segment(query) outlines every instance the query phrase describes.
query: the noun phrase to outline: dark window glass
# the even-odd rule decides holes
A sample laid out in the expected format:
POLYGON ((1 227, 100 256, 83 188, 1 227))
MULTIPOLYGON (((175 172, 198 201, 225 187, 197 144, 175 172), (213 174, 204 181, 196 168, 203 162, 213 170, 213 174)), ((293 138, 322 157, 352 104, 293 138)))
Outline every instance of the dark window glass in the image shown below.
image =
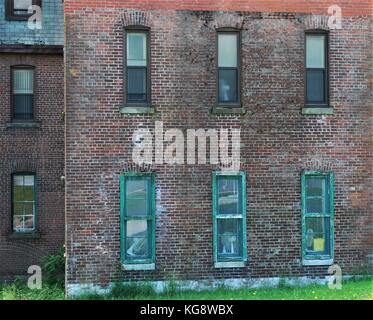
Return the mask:
POLYGON ((146 69, 144 68, 129 68, 128 71, 128 101, 131 102, 145 102, 147 97, 146 96, 146 69))
POLYGON ((237 70, 235 69, 220 69, 219 72, 219 98, 220 102, 236 102, 238 101, 237 90, 237 70))
POLYGON ((308 102, 315 103, 320 103, 325 102, 325 83, 324 70, 308 70, 307 73, 307 94, 308 102))

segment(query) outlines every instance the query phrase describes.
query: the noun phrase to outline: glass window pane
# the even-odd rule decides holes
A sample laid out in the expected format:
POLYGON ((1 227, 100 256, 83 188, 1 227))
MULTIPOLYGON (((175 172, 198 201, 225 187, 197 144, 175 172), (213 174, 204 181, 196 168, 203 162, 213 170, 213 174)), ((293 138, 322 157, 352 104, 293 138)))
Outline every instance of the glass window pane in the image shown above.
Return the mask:
POLYGON ((242 250, 243 246, 242 239, 242 219, 217 219, 218 239, 218 255, 225 256, 229 256, 242 257, 242 250))
POLYGON ((324 68, 325 66, 325 35, 307 35, 306 38, 306 67, 309 68, 324 68))
POLYGON ((127 88, 128 92, 127 93, 128 101, 139 102, 146 101, 146 69, 144 68, 129 68, 128 71, 128 76, 127 81, 128 83, 127 88))
POLYGON ((33 70, 23 70, 15 69, 17 70, 13 70, 13 93, 16 94, 33 94, 33 70))
POLYGON ((31 95, 15 95, 14 97, 13 95, 14 107, 14 118, 19 119, 32 119, 33 117, 33 96, 31 95))
POLYGON ((218 66, 221 67, 236 67, 238 66, 237 59, 237 46, 238 36, 235 34, 219 34, 218 37, 218 66))
POLYGON ((320 103, 325 102, 325 87, 324 70, 307 70, 307 102, 311 102, 320 103))
POLYGON ((310 177, 306 178, 306 193, 307 197, 313 196, 317 196, 321 197, 325 195, 325 182, 326 182, 324 178, 316 177, 310 177))
POLYGON ((306 217, 305 226, 306 224, 306 249, 308 254, 329 254, 330 250, 329 240, 330 228, 330 218, 320 217, 306 217))
POLYGON ((34 217, 33 215, 29 216, 31 215, 27 216, 24 216, 24 228, 27 230, 33 230, 34 228, 34 217))
POLYGON ((14 203, 13 206, 13 215, 16 216, 23 215, 24 213, 24 204, 22 203, 14 203))
POLYGON ((218 214, 241 214, 240 206, 239 197, 241 190, 238 178, 227 178, 218 178, 217 182, 218 202, 218 214))
POLYGON ((129 178, 126 183, 127 191, 127 199, 146 199, 147 197, 148 183, 148 179, 133 179, 129 178))
POLYGON ((18 231, 22 230, 23 228, 23 216, 21 215, 16 215, 18 216, 13 216, 13 230, 18 231))
POLYGON ((126 230, 126 255, 127 259, 142 259, 151 257, 151 252, 149 244, 150 235, 147 233, 150 229, 149 222, 146 220, 128 220, 126 230))
POLYGON ((128 33, 127 36, 127 66, 146 66, 147 64, 147 53, 146 55, 147 48, 146 41, 147 37, 146 33, 128 33))
POLYGON ((236 69, 233 70, 221 69, 219 71, 219 101, 222 102, 236 102, 238 101, 237 88, 237 78, 238 74, 236 69))
POLYGON ((32 0, 15 0, 13 1, 14 5, 14 9, 28 9, 28 7, 32 5, 32 0))

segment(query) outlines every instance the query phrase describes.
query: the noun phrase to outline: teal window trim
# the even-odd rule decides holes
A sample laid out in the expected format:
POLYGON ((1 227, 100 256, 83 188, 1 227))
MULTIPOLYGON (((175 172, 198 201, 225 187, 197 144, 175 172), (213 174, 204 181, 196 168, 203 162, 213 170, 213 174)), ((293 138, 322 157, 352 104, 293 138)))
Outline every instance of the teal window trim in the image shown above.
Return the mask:
POLYGON ((127 172, 121 174, 120 179, 120 255, 121 263, 125 265, 151 264, 155 263, 155 247, 156 243, 155 238, 155 226, 156 228, 155 219, 156 198, 155 181, 155 173, 147 173, 127 172), (151 245, 151 259, 126 259, 126 253, 125 255, 126 245, 126 222, 128 219, 133 220, 145 220, 150 221, 151 229, 150 241, 151 245), (135 216, 128 217, 126 213, 126 182, 129 177, 150 177, 151 179, 150 197, 149 202, 151 205, 150 212, 150 216, 143 216, 139 217, 135 216))
MULTIPOLYGON (((316 260, 334 260, 334 176, 333 172, 307 171, 303 171, 301 177, 301 196, 302 218, 302 258, 309 261, 316 260), (307 255, 306 246, 306 217, 325 217, 329 218, 330 227, 329 236, 329 241, 330 249, 328 254, 312 255, 307 255), (314 177, 327 178, 329 183, 328 184, 329 188, 328 193, 330 205, 329 212, 325 213, 306 213, 306 181, 307 177, 314 177)), ((325 199, 322 200, 325 202, 325 199)))
POLYGON ((37 229, 38 223, 37 202, 37 178, 35 173, 33 172, 16 172, 18 173, 13 173, 11 176, 11 214, 12 224, 11 229, 13 233, 22 234, 30 233, 34 233, 38 231, 37 229), (14 197, 14 178, 18 176, 33 176, 34 182, 34 192, 33 197, 34 195, 33 207, 34 221, 33 228, 28 230, 19 231, 14 229, 14 206, 15 202, 14 197))
POLYGON ((212 177, 212 204, 213 226, 213 259, 215 264, 223 262, 247 262, 247 239, 246 204, 246 174, 243 172, 236 172, 232 173, 226 172, 213 172, 212 177), (232 258, 219 259, 218 254, 218 240, 217 219, 230 219, 235 219, 240 218, 242 221, 242 257, 232 258), (225 215, 218 215, 217 210, 218 195, 217 180, 221 177, 239 177, 241 180, 241 185, 240 206, 243 214, 229 216, 225 215))

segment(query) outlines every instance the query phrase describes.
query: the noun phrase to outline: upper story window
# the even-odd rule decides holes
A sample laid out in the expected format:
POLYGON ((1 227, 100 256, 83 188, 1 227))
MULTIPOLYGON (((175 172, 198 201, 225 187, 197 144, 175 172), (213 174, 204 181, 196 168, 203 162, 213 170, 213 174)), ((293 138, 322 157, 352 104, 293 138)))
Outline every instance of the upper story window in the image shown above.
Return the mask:
POLYGON ((235 106, 240 104, 240 36, 239 32, 233 31, 219 31, 217 36, 218 40, 218 104, 235 106))
POLYGON ((324 32, 314 32, 306 34, 306 57, 305 61, 306 65, 306 102, 305 100, 306 105, 324 106, 328 106, 328 65, 327 34, 324 32))
POLYGON ((33 13, 34 12, 29 13, 29 8, 33 5, 37 5, 41 7, 41 0, 5 0, 6 2, 6 15, 8 20, 27 20, 33 13))
POLYGON ((12 110, 13 120, 32 120, 34 117, 34 68, 27 66, 17 66, 12 68, 12 110))
POLYGON ((12 175, 12 206, 13 228, 13 232, 28 232, 35 231, 36 221, 36 183, 35 174, 17 174, 12 175))
POLYGON ((149 59, 150 55, 149 40, 149 31, 146 29, 128 29, 126 32, 126 104, 133 104, 146 105, 150 103, 150 82, 149 59))

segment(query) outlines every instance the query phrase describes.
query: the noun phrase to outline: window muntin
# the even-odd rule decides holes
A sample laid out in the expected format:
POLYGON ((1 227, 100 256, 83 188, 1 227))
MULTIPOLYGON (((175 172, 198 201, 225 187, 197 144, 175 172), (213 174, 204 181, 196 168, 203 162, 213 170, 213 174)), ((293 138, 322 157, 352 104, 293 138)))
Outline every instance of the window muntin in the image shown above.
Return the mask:
POLYGON ((33 119, 34 115, 34 69, 30 68, 14 67, 12 70, 12 103, 13 119, 20 120, 29 120, 33 119))
POLYGON ((306 172, 302 174, 302 209, 303 241, 303 258, 308 259, 328 259, 332 257, 333 253, 333 201, 334 197, 333 192, 333 173, 326 173, 328 174, 320 173, 306 172))
POLYGON ((228 175, 221 173, 213 173, 213 225, 214 233, 214 258, 215 262, 224 262, 245 261, 247 256, 246 251, 246 189, 245 174, 241 173, 234 175, 228 175))
POLYGON ((221 104, 239 104, 240 88, 240 71, 239 69, 240 65, 239 61, 240 57, 239 50, 239 43, 240 41, 238 32, 218 32, 218 102, 221 104))
POLYGON ((144 174, 128 173, 121 176, 121 193, 122 241, 122 261, 129 264, 134 263, 141 263, 154 262, 155 252, 155 195, 154 176, 151 174, 144 174))
POLYGON ((327 59, 327 33, 307 33, 306 38, 306 104, 324 105, 328 103, 328 82, 327 59))
POLYGON ((36 220, 36 183, 34 174, 13 174, 12 177, 12 210, 13 226, 12 228, 14 232, 29 232, 35 230, 36 220))
POLYGON ((131 30, 126 31, 126 58, 127 80, 127 103, 147 103, 149 100, 149 69, 148 67, 149 61, 148 32, 145 30, 141 31, 131 30))

